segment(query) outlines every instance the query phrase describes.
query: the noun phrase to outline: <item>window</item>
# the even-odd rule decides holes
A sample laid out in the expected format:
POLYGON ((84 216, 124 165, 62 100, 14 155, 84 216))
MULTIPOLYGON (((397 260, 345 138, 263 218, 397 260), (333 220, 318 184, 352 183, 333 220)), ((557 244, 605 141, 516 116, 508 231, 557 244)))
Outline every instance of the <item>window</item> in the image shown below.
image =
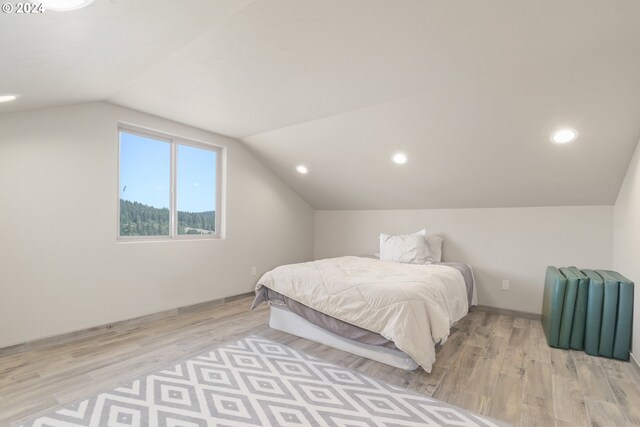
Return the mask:
POLYGON ((119 161, 119 237, 123 239, 160 238, 187 238, 220 237, 220 168, 221 148, 160 134, 121 127, 119 131, 120 156, 119 161))

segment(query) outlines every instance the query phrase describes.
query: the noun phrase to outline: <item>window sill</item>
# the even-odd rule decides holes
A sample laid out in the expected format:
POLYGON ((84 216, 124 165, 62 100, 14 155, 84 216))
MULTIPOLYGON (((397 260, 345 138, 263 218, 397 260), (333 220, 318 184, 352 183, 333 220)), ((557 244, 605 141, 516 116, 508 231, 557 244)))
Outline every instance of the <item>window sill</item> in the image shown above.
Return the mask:
POLYGON ((207 241, 224 240, 224 237, 216 235, 211 236, 209 235, 204 235, 200 236, 190 236, 168 237, 129 237, 131 238, 123 237, 118 237, 116 241, 118 244, 145 243, 175 242, 202 241, 207 241))

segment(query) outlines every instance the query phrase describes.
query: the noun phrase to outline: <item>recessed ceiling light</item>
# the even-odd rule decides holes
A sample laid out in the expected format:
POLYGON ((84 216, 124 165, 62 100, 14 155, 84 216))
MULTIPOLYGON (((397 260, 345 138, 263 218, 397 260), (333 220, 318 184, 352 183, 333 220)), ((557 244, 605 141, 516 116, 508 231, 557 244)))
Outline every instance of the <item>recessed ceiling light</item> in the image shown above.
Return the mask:
POLYGON ((4 94, 0 95, 0 103, 4 103, 14 101, 20 97, 20 95, 14 94, 4 94))
POLYGON ((550 140, 554 143, 559 144, 563 144, 568 143, 574 141, 578 137, 578 133, 575 129, 566 128, 560 129, 552 133, 550 140))
POLYGON ((408 159, 406 155, 403 153, 397 153, 392 156, 392 158, 393 162, 397 164, 404 164, 406 163, 408 159))
POLYGON ((31 2, 37 4, 42 4, 45 10, 62 11, 69 11, 79 9, 87 6, 93 2, 93 0, 38 0, 31 2))
POLYGON ((306 166, 302 165, 298 165, 296 168, 297 172, 299 172, 301 174, 307 174, 308 172, 308 168, 306 166))

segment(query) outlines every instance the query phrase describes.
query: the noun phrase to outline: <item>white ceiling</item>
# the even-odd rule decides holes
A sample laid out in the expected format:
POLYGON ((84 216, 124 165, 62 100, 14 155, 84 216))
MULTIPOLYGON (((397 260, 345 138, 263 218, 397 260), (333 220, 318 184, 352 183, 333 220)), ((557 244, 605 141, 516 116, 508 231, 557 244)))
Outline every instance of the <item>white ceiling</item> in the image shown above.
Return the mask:
POLYGON ((0 15, 0 92, 22 93, 19 102, 0 106, 2 112, 97 100, 104 100, 242 139, 268 166, 317 209, 424 208, 613 204, 640 130, 640 4, 637 0, 594 2, 580 0, 520 2, 492 0, 478 2, 422 0, 192 0, 185 2, 149 0, 96 0, 88 8, 68 13, 48 12, 41 16, 0 15), (581 137, 572 145, 558 146, 549 143, 549 133, 560 125, 578 128, 581 137), (390 156, 396 151, 406 151, 410 161, 402 167, 391 163, 390 156), (293 168, 301 162, 309 166, 310 174, 301 177, 293 168))

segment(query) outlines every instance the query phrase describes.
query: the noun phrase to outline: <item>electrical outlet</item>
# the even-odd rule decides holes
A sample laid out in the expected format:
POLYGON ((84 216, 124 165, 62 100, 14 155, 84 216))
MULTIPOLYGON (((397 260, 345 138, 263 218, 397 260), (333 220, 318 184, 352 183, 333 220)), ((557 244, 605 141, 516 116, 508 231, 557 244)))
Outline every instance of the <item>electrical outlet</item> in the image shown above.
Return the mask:
POLYGON ((510 289, 510 281, 508 280, 503 280, 502 283, 502 290, 509 291, 510 289))
POLYGON ((250 270, 250 274, 251 276, 255 276, 257 275, 257 271, 256 266, 252 266, 250 270))

